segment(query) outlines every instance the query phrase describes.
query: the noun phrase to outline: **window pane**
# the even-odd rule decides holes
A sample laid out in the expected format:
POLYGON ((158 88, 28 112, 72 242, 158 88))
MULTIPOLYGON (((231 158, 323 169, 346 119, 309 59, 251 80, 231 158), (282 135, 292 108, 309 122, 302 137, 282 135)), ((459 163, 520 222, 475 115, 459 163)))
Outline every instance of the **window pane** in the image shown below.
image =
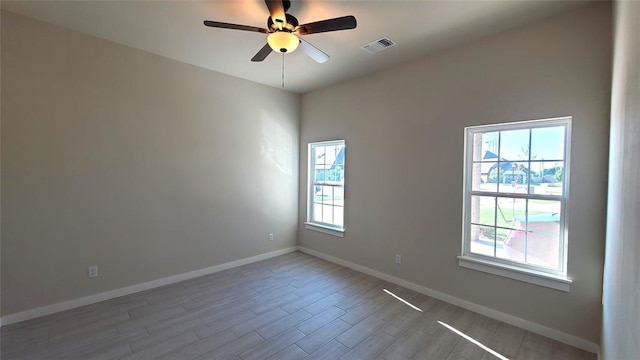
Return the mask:
POLYGON ((321 186, 322 190, 320 196, 316 195, 316 197, 315 201, 324 203, 325 204, 333 204, 333 187, 331 186, 321 186))
POLYGON ((560 211, 561 205, 559 201, 551 201, 530 199, 528 202, 528 214, 525 216, 519 215, 515 217, 512 227, 504 241, 505 247, 505 258, 513 261, 524 262, 534 265, 554 269, 559 269, 560 243, 560 211))
POLYGON ((481 168, 482 164, 480 163, 472 163, 471 176, 472 190, 477 191, 481 190, 481 185, 483 181, 481 172, 481 168))
POLYGON ((493 174, 494 178, 490 178, 490 171, 495 168, 497 163, 493 162, 484 162, 480 163, 472 163, 472 191, 480 191, 497 192, 497 185, 495 175, 497 174, 493 174))
POLYGON ((471 222, 477 224, 493 226, 495 225, 496 209, 496 197, 478 196, 472 196, 471 203, 471 222))
POLYGON ((499 173, 500 184, 499 191, 505 193, 516 193, 527 194, 529 190, 529 176, 530 172, 528 162, 514 162, 508 163, 500 162, 500 167, 501 171, 499 173))
MULTIPOLYGON (((497 211, 498 215, 497 222, 496 238, 497 242, 506 245, 515 240, 512 239, 519 239, 524 236, 526 220, 526 213, 527 199, 502 198, 497 198, 497 211)), ((517 247, 503 246, 504 251, 495 253, 497 257, 519 262, 525 262, 524 250, 520 251, 517 247)))
POLYGON ((487 256, 494 256, 495 236, 495 228, 487 226, 471 225, 470 228, 470 249, 472 253, 480 254, 487 256))
MULTIPOLYGON (((495 226, 513 229, 519 229, 519 222, 524 222, 526 213, 526 199, 519 199, 500 197, 497 200, 497 222, 495 226)), ((497 237, 502 240, 506 239, 507 231, 501 232, 500 230, 498 233, 503 234, 503 238, 497 237)))
POLYGON ((494 167, 489 170, 489 181, 496 183, 497 187, 497 192, 514 193, 515 191, 514 186, 513 179, 515 179, 518 172, 518 163, 505 161, 501 161, 496 163, 494 167))
POLYGON ((322 222, 330 224, 333 224, 333 206, 329 205, 323 205, 322 208, 322 222))
POLYGON ((335 206, 333 210, 334 212, 334 225, 341 227, 345 226, 344 225, 344 207, 340 206, 335 206))
POLYGON ((325 164, 326 147, 322 146, 315 146, 313 147, 314 151, 314 157, 315 155, 314 163, 316 166, 316 170, 321 169, 322 169, 324 164, 325 164))
POLYGON ((320 165, 317 169, 316 167, 314 183, 323 183, 329 178, 330 174, 330 169, 322 169, 320 165))
POLYGON ((506 236, 503 243, 504 247, 504 252, 499 257, 512 261, 523 263, 525 262, 526 231, 526 221, 518 221, 514 223, 515 229, 505 230, 506 236))
POLYGON ((314 196, 314 202, 323 203, 324 203, 325 195, 325 186, 319 185, 315 187, 318 189, 319 189, 314 196))
POLYGON ((499 155, 502 161, 528 160, 529 147, 529 129, 522 129, 520 130, 516 130, 500 131, 500 151, 499 155))
POLYGON ((564 162, 553 161, 544 161, 532 163, 531 167, 537 171, 539 175, 540 181, 534 190, 534 194, 553 195, 559 196, 563 195, 564 169, 564 162))
POLYGON ((335 163, 339 153, 343 146, 341 145, 330 145, 328 146, 316 146, 317 151, 316 152, 316 164, 321 165, 332 165, 335 163))
POLYGON ((337 165, 339 166, 332 166, 329 177, 327 180, 333 184, 343 184, 344 182, 344 172, 341 166, 337 165))
POLYGON ((531 142, 531 160, 541 160, 545 159, 552 160, 564 160, 564 150, 565 130, 565 126, 557 126, 559 127, 538 128, 532 129, 531 142))
POLYGON ((527 199, 518 199, 500 198, 498 201, 502 216, 502 224, 509 229, 499 229, 498 238, 503 241, 504 251, 498 257, 509 260, 524 263, 525 259, 524 243, 526 242, 527 216, 527 199))
POLYGON ((498 161, 498 132, 487 132, 485 133, 480 133, 474 134, 473 141, 473 161, 498 161))
POLYGON ((530 178, 531 186, 534 186, 534 190, 530 193, 538 194, 539 193, 535 187, 539 187, 544 181, 544 166, 543 162, 534 160, 530 164, 529 168, 530 172, 530 178))
POLYGON ((342 187, 334 187, 333 190, 334 196, 333 200, 334 204, 340 206, 344 206, 344 188, 342 187))
POLYGON ((318 203, 314 203, 313 206, 313 214, 312 221, 317 222, 321 222, 323 217, 322 216, 322 204, 318 203))
MULTIPOLYGON (((528 214, 530 218, 536 215, 550 215, 559 216, 561 209, 561 205, 560 201, 540 200, 534 199, 530 199, 528 205, 529 209, 528 214)), ((532 221, 531 219, 528 221, 532 221)))
POLYGON ((526 246, 527 263, 554 269, 559 268, 560 246, 560 218, 561 204, 559 201, 533 200, 529 200, 529 213, 527 219, 528 228, 526 246))

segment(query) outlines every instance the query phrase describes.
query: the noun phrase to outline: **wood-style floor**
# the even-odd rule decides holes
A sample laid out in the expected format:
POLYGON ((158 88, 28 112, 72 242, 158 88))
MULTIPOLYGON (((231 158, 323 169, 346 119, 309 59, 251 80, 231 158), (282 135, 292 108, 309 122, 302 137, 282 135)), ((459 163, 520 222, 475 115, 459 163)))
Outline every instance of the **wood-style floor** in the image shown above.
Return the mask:
POLYGON ((3 327, 1 333, 2 359, 10 360, 19 359, 232 359, 239 360, 268 359, 368 359, 446 359, 455 360, 492 359, 496 357, 442 325, 438 321, 448 324, 509 359, 595 359, 595 355, 446 303, 329 262, 298 252, 281 256, 202 277, 24 322, 3 327), (418 311, 387 293, 384 288, 422 310, 418 311))

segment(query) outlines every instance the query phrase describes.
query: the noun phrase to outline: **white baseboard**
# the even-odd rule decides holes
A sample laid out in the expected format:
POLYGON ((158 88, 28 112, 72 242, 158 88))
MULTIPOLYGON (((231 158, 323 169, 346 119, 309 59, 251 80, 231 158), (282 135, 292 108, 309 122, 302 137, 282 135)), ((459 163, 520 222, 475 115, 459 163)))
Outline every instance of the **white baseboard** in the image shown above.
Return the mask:
POLYGON ((599 346, 595 343, 555 329, 526 320, 455 297, 402 279, 387 274, 364 266, 304 247, 298 245, 297 250, 311 255, 352 269, 372 276, 404 287, 477 313, 521 328, 546 337, 586 350, 593 353, 599 354, 599 346))
POLYGON ((28 310, 23 312, 6 315, 0 318, 0 326, 4 326, 71 309, 139 292, 167 285, 186 280, 206 275, 255 262, 296 251, 296 246, 274 251, 217 265, 210 267, 180 274, 143 283, 112 290, 97 294, 41 307, 28 310))

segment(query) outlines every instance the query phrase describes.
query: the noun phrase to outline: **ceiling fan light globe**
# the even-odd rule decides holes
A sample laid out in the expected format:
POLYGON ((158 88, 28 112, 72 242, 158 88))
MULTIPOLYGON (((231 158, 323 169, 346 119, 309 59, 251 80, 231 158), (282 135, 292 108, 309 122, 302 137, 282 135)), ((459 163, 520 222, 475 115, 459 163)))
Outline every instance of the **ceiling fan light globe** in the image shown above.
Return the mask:
POLYGON ((293 34, 283 31, 278 31, 273 33, 268 36, 267 41, 270 46, 274 51, 282 53, 290 53, 294 51, 298 46, 300 42, 298 38, 293 34))

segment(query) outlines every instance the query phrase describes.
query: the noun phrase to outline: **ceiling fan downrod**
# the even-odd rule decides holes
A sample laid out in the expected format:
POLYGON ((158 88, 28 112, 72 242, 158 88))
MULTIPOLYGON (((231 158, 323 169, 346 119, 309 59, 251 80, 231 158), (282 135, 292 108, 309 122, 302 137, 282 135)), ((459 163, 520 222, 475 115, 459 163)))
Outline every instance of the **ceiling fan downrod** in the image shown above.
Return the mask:
POLYGON ((285 86, 285 52, 282 52, 282 75, 281 79, 282 83, 282 87, 284 90, 285 86))

